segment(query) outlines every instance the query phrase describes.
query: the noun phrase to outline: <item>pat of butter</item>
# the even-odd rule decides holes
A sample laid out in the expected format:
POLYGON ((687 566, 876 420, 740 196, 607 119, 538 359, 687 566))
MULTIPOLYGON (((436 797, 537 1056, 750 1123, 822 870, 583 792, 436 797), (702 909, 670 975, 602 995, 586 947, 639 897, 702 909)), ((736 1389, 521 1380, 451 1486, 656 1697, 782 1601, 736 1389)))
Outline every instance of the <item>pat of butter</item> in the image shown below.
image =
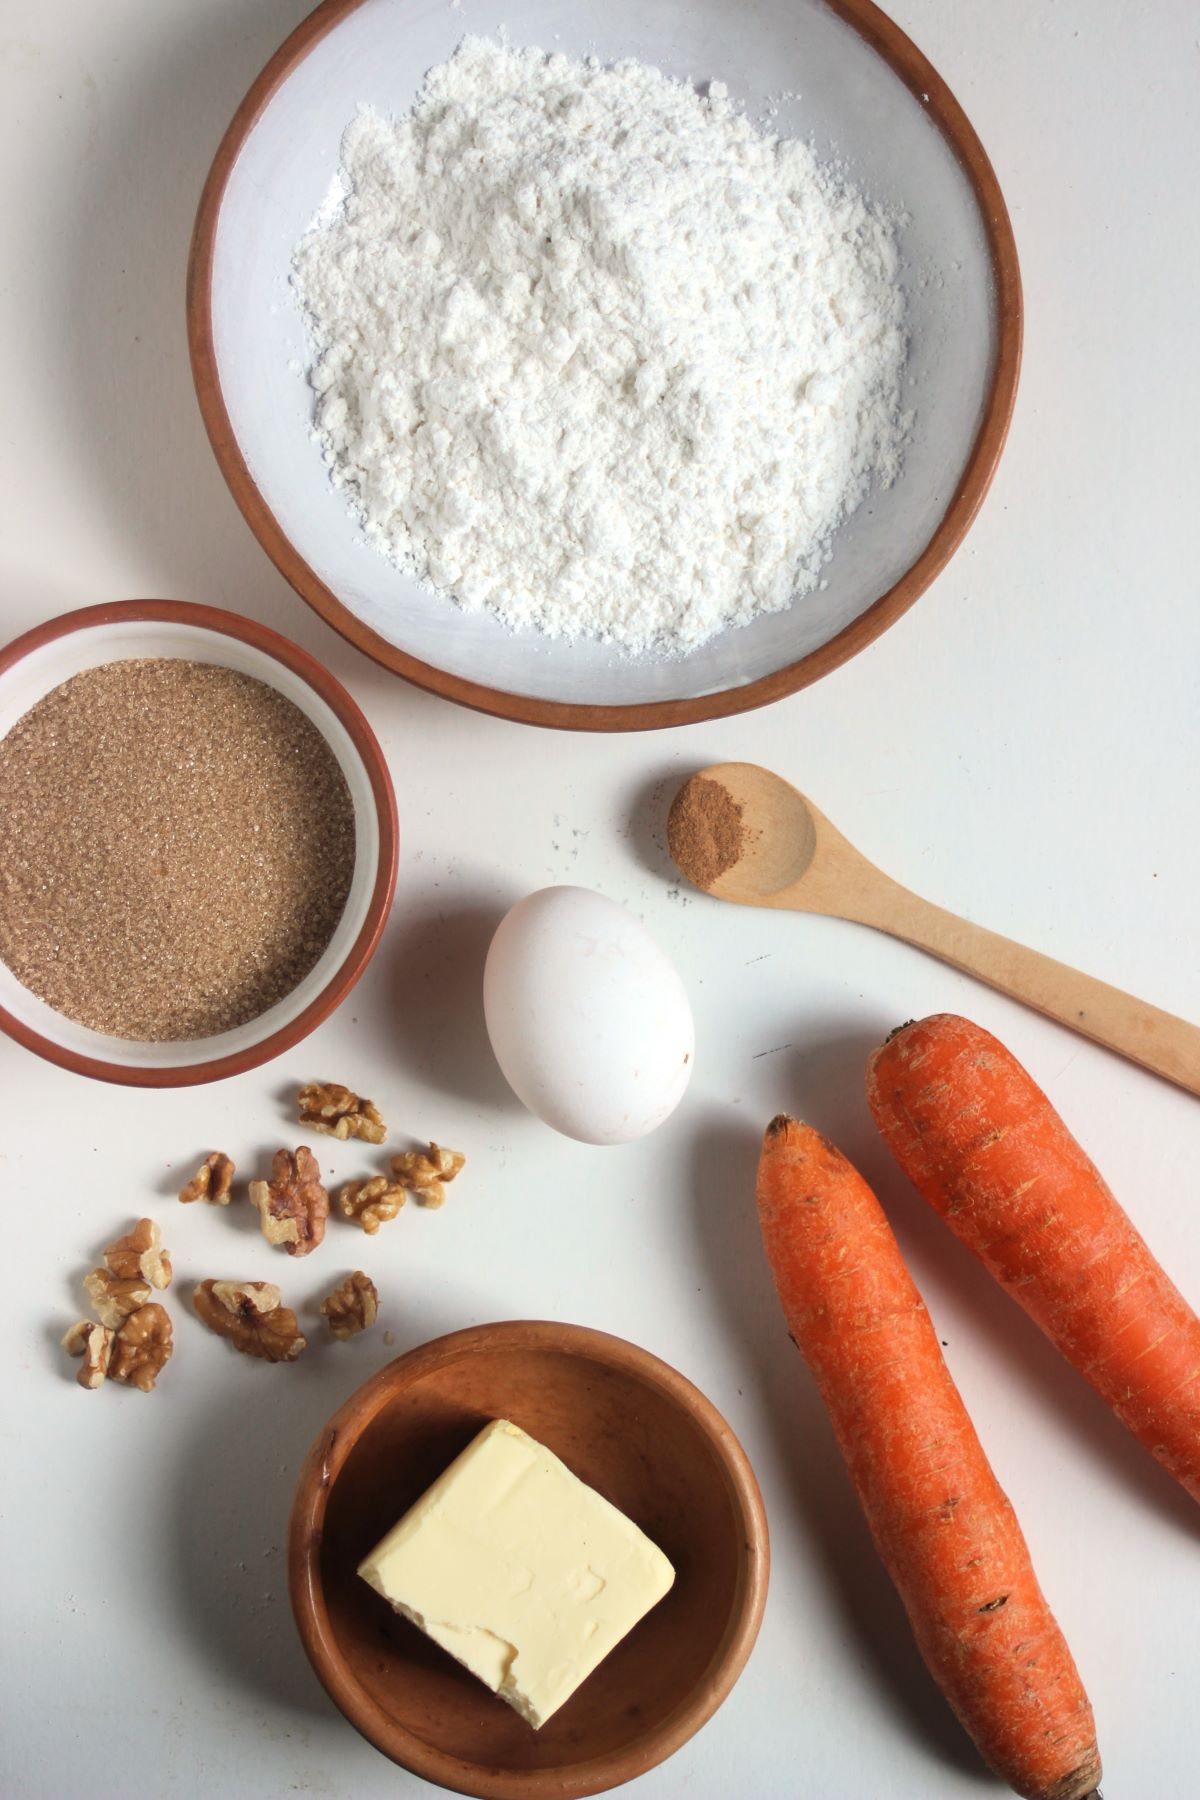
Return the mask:
POLYGON ((559 1708, 623 1637, 669 1591, 675 1576, 670 1562, 633 1522, 577 1477, 551 1452, 509 1421, 495 1420, 482 1431, 359 1565, 358 1574, 537 1729, 559 1708))

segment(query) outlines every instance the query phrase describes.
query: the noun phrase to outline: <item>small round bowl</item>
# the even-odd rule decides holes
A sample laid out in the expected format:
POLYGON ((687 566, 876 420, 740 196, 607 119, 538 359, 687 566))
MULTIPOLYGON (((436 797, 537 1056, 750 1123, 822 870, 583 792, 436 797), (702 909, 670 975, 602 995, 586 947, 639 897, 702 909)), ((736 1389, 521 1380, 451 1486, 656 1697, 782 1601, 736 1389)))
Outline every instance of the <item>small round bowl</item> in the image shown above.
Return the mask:
POLYGON ((769 1558, 766 1518, 753 1472, 729 1425, 682 1375, 643 1349, 596 1330, 549 1322, 509 1322, 473 1327, 427 1343, 384 1368, 349 1399, 317 1438, 299 1478, 290 1525, 289 1578, 292 1605, 306 1653, 335 1704, 369 1741, 400 1765, 457 1793, 493 1800, 565 1800, 608 1790, 645 1772, 673 1753, 709 1719, 735 1683, 757 1636, 767 1589, 769 1558), (491 1418, 506 1417, 538 1439, 642 1528, 669 1558, 677 1571, 674 1586, 541 1729, 535 1732, 461 1666, 396 1614, 356 1574, 357 1563, 491 1418))
POLYGON ((548 727, 619 731, 682 725, 746 710, 789 694, 837 667, 896 621, 946 565, 975 517, 1003 448, 1015 395, 1023 330, 1016 244, 996 176, 965 113, 927 58, 871 0, 711 0, 693 6, 670 0, 512 0, 501 16, 511 41, 608 61, 634 56, 684 80, 719 78, 753 119, 769 104, 774 132, 811 141, 825 159, 842 163, 871 196, 910 218, 901 235, 909 349, 905 403, 916 416, 900 479, 867 499, 837 533, 821 587, 783 611, 721 633, 680 659, 631 658, 597 642, 551 640, 532 630, 510 632, 487 612, 468 612, 420 587, 366 543, 312 436, 311 353, 289 280, 294 248, 330 195, 344 130, 364 101, 386 116, 409 110, 428 69, 449 57, 467 29, 488 30, 488 16, 405 0, 325 0, 293 33, 256 79, 219 148, 202 197, 192 243, 187 296, 190 351, 199 403, 218 463, 251 528, 286 579, 337 631, 385 666, 428 690, 487 712, 548 727))
POLYGON ((0 1028, 23 1046, 74 1072, 120 1084, 162 1088, 219 1080, 262 1064, 298 1043, 334 1010, 361 975, 375 949, 389 913, 396 880, 398 837, 395 797, 383 753, 366 719, 344 688, 307 653, 277 633, 249 619, 204 605, 162 600, 136 600, 86 607, 49 621, 0 649, 0 739, 48 692, 84 669, 126 658, 175 657, 222 665, 259 679, 293 701, 321 732, 345 774, 355 813, 355 869, 341 919, 318 962, 288 995, 247 1024, 208 1038, 157 1043, 111 1037, 77 1024, 35 996, 0 961, 0 1028))

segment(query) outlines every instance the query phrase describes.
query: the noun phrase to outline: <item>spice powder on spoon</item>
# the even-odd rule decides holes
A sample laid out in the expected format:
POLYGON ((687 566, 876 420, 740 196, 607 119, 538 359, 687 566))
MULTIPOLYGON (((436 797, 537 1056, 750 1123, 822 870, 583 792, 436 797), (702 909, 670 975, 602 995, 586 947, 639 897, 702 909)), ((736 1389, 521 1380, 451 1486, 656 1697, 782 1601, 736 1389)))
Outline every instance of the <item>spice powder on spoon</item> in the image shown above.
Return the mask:
POLYGON ((746 845, 747 833, 743 820, 743 807, 720 782, 701 775, 690 777, 678 791, 671 805, 667 825, 668 848, 673 860, 685 879, 706 890, 739 860, 746 845))
POLYGON ((43 697, 0 742, 0 956, 18 980, 58 1011, 90 1028, 125 1039, 186 1040, 222 1033, 256 1017, 294 988, 325 950, 342 912, 354 870, 354 807, 342 770, 322 734, 295 704, 262 681, 222 666, 178 659, 134 659, 84 670, 43 697))

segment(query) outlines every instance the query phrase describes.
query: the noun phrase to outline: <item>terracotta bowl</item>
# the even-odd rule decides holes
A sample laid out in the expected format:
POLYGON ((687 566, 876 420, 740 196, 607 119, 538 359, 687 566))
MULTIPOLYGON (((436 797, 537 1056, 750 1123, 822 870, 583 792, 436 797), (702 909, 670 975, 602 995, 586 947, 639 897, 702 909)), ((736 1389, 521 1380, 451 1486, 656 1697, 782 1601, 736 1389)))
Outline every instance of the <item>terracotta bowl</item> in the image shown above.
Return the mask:
POLYGON ((393 0, 325 0, 286 40, 251 86, 219 149, 198 210, 188 278, 188 336, 198 398, 217 460, 251 528, 286 579, 334 628, 382 664, 433 692, 496 715, 557 728, 621 730, 676 726, 742 711, 788 695, 835 668, 894 623, 947 564, 978 510, 1000 456, 1014 402, 1021 348, 1021 290, 1013 235, 996 175, 964 111, 928 59, 871 0, 706 0, 702 6, 662 0, 511 0, 502 13, 393 0), (683 658, 629 658, 601 644, 508 631, 486 612, 469 613, 421 588, 366 543, 311 436, 310 347, 287 285, 295 246, 329 196, 343 132, 362 102, 393 116, 408 110, 429 67, 446 59, 467 30, 491 31, 502 20, 511 41, 609 61, 634 56, 682 79, 721 79, 753 118, 770 96, 774 131, 812 141, 822 157, 846 161, 871 196, 910 216, 901 238, 910 350, 905 401, 916 417, 900 480, 870 496, 839 531, 820 587, 787 610, 719 634, 683 658))
POLYGON ((565 1800, 602 1792, 640 1775, 673 1753, 704 1724, 729 1693, 755 1642, 765 1599, 769 1560, 766 1518, 753 1472, 729 1425, 682 1375, 643 1349, 595 1330, 549 1322, 509 1322, 466 1329, 424 1345, 383 1369, 343 1406, 318 1437, 299 1478, 290 1527, 289 1576, 293 1609, 307 1654, 328 1693, 350 1722, 383 1753, 406 1768, 457 1793, 495 1800, 565 1800), (676 1570, 675 1586, 537 1733, 464 1669, 396 1614, 355 1574, 358 1561, 490 1419, 503 1416, 522 1426, 636 1522, 666 1552, 676 1570))
POLYGON ((231 667, 265 682, 294 702, 321 731, 346 776, 355 812, 355 869, 342 916, 324 952, 296 989, 242 1027, 205 1039, 159 1043, 109 1037, 69 1020, 32 994, 0 962, 0 1029, 27 1048, 75 1072, 116 1083, 150 1087, 182 1086, 220 1079, 262 1064, 298 1043, 334 1010, 364 971, 386 923, 395 887, 398 847, 395 796, 382 750, 362 713, 341 684, 300 647, 255 621, 214 608, 176 601, 132 600, 83 608, 46 622, 0 650, 0 739, 45 694, 83 669, 127 657, 181 657, 231 667))

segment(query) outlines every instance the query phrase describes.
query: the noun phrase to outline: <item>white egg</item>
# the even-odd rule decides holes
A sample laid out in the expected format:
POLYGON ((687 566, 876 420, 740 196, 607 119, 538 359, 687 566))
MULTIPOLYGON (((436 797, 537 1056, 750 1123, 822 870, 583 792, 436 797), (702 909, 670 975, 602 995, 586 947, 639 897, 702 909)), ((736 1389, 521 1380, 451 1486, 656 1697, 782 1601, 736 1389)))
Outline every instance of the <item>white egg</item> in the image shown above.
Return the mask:
POLYGON ((663 1122, 681 1100, 693 1067, 694 1027, 687 995, 679 976, 642 924, 622 907, 590 889, 558 885, 530 894, 510 910, 493 936, 484 972, 484 1003, 487 1028, 500 1068, 519 1099, 537 1116, 567 1136, 592 1144, 617 1144, 643 1137, 663 1122))

